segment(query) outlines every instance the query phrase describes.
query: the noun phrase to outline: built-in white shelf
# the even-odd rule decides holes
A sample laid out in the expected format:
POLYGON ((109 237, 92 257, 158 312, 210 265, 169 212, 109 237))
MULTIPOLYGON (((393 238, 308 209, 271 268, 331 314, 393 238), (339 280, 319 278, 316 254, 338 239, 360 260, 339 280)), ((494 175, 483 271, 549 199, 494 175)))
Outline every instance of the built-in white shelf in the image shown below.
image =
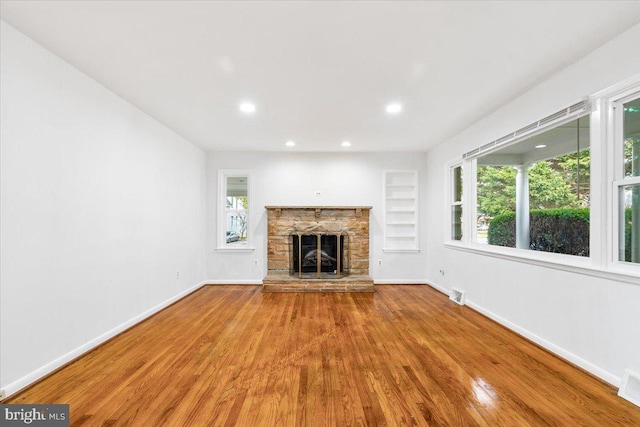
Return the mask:
POLYGON ((418 176, 417 171, 407 170, 386 170, 384 174, 384 200, 385 204, 384 213, 384 252, 418 252, 418 217, 417 213, 418 203, 418 176))

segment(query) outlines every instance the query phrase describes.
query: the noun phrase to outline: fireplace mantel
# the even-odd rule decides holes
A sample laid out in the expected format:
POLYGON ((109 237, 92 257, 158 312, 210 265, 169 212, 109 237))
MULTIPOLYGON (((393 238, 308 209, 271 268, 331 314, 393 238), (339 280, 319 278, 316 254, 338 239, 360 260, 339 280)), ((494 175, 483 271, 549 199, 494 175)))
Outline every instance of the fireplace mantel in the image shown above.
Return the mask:
POLYGON ((263 281, 265 291, 290 291, 294 292, 307 291, 373 291, 373 282, 369 276, 369 214, 372 206, 264 206, 267 211, 268 231, 267 276, 263 281), (332 279, 328 278, 318 279, 300 279, 290 275, 290 252, 289 241, 291 235, 297 233, 309 234, 328 233, 347 233, 349 240, 350 264, 350 273, 348 277, 332 279))
POLYGON ((316 217, 320 217, 322 215, 322 211, 331 211, 338 210, 351 211, 355 211, 355 217, 361 217, 363 210, 367 212, 373 208, 370 206, 264 206, 268 211, 273 210, 278 218, 282 213, 283 210, 305 210, 314 211, 316 217))

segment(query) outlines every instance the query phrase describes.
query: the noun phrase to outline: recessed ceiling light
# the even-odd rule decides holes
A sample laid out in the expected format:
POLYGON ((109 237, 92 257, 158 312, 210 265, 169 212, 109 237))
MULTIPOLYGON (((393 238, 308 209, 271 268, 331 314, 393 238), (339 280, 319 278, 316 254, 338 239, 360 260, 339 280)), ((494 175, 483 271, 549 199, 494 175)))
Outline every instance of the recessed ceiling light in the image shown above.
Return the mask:
POLYGON ((341 144, 342 147, 350 147, 351 145, 352 144, 348 141, 343 141, 341 144))
POLYGON ((291 147, 295 146, 295 142, 293 141, 287 141, 285 145, 289 147, 291 147))
POLYGON ((239 107, 240 111, 246 114, 251 114, 255 112, 256 110, 256 105, 250 102, 242 102, 239 107))
POLYGON ((397 114, 401 112, 403 108, 403 107, 401 104, 397 103, 391 103, 386 106, 386 112, 390 114, 397 114))
POLYGON ((535 148, 537 149, 544 148, 547 146, 544 144, 539 144, 541 145, 536 145, 535 148))

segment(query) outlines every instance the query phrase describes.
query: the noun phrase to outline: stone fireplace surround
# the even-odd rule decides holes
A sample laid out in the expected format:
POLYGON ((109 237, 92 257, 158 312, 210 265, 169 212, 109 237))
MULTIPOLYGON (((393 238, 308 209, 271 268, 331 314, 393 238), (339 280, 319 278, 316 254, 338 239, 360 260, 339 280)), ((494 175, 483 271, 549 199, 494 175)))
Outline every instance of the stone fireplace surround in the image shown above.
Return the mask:
POLYGON ((263 281, 263 292, 374 292, 373 280, 369 276, 369 218, 370 206, 266 206, 268 227, 267 260, 267 275, 263 281), (340 278, 301 278, 290 275, 290 264, 289 243, 290 235, 297 233, 311 234, 324 232, 329 233, 345 232, 349 235, 350 274, 340 278))

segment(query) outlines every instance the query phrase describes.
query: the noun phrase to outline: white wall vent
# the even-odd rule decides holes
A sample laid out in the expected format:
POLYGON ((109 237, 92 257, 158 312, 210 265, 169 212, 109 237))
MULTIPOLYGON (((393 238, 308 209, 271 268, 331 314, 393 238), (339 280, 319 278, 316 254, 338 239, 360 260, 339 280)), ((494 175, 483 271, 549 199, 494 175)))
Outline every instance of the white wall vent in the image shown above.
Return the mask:
POLYGON ((640 406, 640 374, 635 373, 627 369, 624 374, 621 386, 618 392, 618 395, 638 406, 640 406))
POLYGON ((465 303, 465 292, 454 288, 451 290, 451 294, 449 299, 455 302, 460 305, 464 305, 465 303))

